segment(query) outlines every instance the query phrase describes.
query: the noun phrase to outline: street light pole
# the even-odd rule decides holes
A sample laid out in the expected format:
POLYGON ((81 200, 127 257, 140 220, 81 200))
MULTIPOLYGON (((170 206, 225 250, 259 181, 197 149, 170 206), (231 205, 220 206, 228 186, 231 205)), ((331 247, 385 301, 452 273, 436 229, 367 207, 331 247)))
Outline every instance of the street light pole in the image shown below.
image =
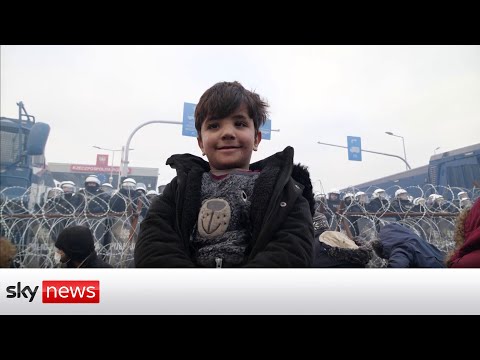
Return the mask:
POLYGON ((437 150, 441 148, 439 147, 438 147, 434 149, 434 155, 435 155, 437 150))
MULTIPOLYGON (((399 135, 397 135, 391 132, 385 132, 386 134, 397 137, 401 138, 402 140, 404 155, 405 162, 407 162, 406 152, 405 147, 404 137, 399 135)), ((408 170, 408 167, 406 167, 406 170, 408 170)))

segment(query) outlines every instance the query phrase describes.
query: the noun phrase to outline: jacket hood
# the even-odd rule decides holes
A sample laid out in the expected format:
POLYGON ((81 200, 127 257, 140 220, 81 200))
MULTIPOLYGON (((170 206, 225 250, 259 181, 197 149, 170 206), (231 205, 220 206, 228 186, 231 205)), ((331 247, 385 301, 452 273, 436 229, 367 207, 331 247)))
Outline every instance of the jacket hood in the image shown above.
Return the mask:
POLYGON ((343 233, 335 231, 324 231, 317 239, 326 250, 328 255, 336 261, 340 263, 348 263, 356 265, 361 265, 365 266, 371 259, 372 255, 371 249, 367 247, 359 247, 356 243, 343 233))
POLYGON ((367 247, 359 247, 356 249, 352 249, 335 247, 331 247, 328 250, 328 255, 334 258, 339 261, 348 262, 354 264, 365 265, 371 260, 372 256, 372 251, 367 247))
POLYGON ((73 260, 82 261, 88 256, 95 250, 93 236, 91 231, 89 228, 82 226, 72 226, 74 227, 65 228, 60 234, 54 246, 65 252, 65 254, 73 260))
POLYGON ((313 267, 320 268, 324 268, 337 267, 341 268, 358 267, 366 267, 373 255, 371 248, 367 246, 361 246, 355 249, 351 248, 345 248, 330 246, 322 242, 316 237, 314 245, 314 252, 313 267))
MULTIPOLYGON (((306 198, 309 203, 311 214, 314 215, 315 211, 315 204, 312 185, 309 172, 308 167, 300 164, 293 164, 294 148, 288 145, 283 151, 274 154, 266 158, 250 164, 249 169, 253 171, 259 170, 260 171, 268 167, 283 167, 287 166, 292 178, 303 186, 303 191, 302 195, 306 198)), ((184 154, 176 154, 167 159, 166 164, 177 170, 177 175, 188 174, 193 168, 201 171, 210 171, 210 167, 208 162, 197 156, 186 153, 184 154)))
POLYGON ((456 227, 454 236, 455 244, 455 251, 449 255, 447 262, 449 266, 460 259, 464 255, 476 249, 480 249, 480 198, 478 198, 472 207, 462 211, 456 219, 456 227))
POLYGON ((463 244, 466 246, 471 246, 475 244, 479 245, 480 241, 480 197, 472 207, 465 221, 464 232, 465 243, 463 244))

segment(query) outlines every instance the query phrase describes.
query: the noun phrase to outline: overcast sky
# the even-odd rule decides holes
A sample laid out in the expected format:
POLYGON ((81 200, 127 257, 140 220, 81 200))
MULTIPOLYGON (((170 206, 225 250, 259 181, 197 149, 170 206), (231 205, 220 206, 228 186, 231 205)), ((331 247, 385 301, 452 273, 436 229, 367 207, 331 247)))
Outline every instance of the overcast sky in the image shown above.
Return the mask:
MULTIPOLYGON (((404 171, 406 165, 399 159, 363 152, 363 161, 349 161, 346 149, 318 145, 317 141, 347 146, 347 136, 360 136, 363 149, 403 156, 402 139, 384 134, 389 131, 404 137, 407 160, 413 168, 426 165, 438 146, 437 153, 480 143, 480 46, 7 46, 1 45, 1 116, 18 117, 16 102, 23 101, 29 114, 52 126, 45 153, 47 161, 95 165, 96 153, 112 153, 96 150, 93 145, 113 149, 121 149, 134 129, 141 124, 153 120, 182 121, 184 102, 197 103, 204 91, 219 81, 240 81, 247 89, 255 91, 269 103, 273 129, 281 129, 271 134, 271 140, 263 140, 251 161, 257 161, 291 145, 295 150, 295 161, 307 165, 316 191, 345 187, 404 171)), ((176 172, 164 163, 171 154, 188 152, 201 156, 195 137, 182 137, 182 126, 173 124, 150 124, 139 130, 131 139, 130 166, 159 168, 159 185, 169 182, 176 172)), ((120 152, 115 152, 115 166, 120 165, 120 152)))

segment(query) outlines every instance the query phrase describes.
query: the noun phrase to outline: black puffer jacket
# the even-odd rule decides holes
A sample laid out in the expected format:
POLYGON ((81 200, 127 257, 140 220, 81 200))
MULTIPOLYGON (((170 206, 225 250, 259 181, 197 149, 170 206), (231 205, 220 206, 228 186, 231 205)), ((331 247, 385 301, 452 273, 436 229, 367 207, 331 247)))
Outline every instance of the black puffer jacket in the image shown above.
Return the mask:
MULTIPOLYGON (((289 147, 265 159, 250 165, 250 170, 261 170, 253 191, 251 203, 250 221, 252 225, 252 239, 247 249, 244 267, 310 267, 313 259, 313 247, 314 233, 312 217, 314 210, 314 201, 310 177, 306 167, 293 164, 294 148, 289 147)), ((210 171, 209 163, 198 157, 190 154, 172 155, 166 163, 177 170, 177 175, 165 188, 162 196, 156 197, 150 206, 148 214, 142 223, 134 254, 136 267, 196 267, 192 255, 190 236, 197 221, 201 202, 201 191, 202 173, 210 171)))

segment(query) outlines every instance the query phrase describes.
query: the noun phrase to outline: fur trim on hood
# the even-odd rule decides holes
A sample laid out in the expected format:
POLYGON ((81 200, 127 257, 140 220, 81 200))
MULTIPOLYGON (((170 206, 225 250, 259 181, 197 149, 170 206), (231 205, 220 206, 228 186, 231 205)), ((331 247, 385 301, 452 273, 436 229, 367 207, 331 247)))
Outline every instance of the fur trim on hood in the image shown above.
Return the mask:
POLYGON ((291 175, 293 179, 303 185, 304 187, 302 195, 306 198, 309 204, 311 213, 313 218, 315 211, 315 203, 313 191, 313 187, 311 181, 310 175, 307 166, 301 165, 300 163, 293 166, 292 175, 291 175))
POLYGON ((343 261, 348 262, 354 264, 366 265, 372 258, 372 254, 371 250, 367 247, 360 247, 356 249, 352 249, 335 247, 331 247, 328 250, 328 255, 334 258, 339 261, 343 261))
POLYGON ((334 267, 338 268, 361 267, 366 267, 370 260, 372 259, 373 255, 372 249, 366 245, 355 248, 346 248, 331 246, 319 240, 319 237, 316 237, 314 248, 314 256, 313 267, 320 268, 329 268, 334 267))

